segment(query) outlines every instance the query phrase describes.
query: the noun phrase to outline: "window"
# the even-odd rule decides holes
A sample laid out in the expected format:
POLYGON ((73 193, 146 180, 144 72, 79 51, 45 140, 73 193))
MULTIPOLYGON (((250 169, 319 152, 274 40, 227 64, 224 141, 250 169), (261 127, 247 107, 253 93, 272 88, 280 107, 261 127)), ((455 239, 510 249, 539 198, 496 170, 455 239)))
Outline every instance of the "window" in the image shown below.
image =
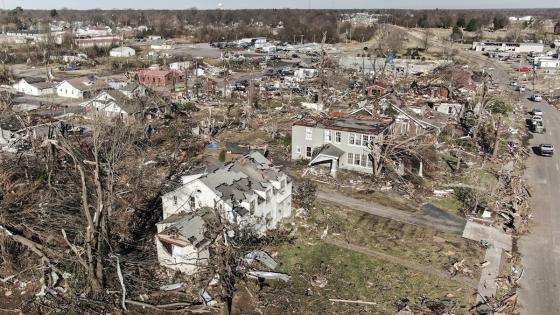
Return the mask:
POLYGON ((177 196, 173 196, 173 202, 175 206, 178 204, 178 197, 177 196))
POLYGON ((367 155, 362 155, 361 158, 361 164, 359 164, 363 167, 366 167, 367 165, 367 155))
POLYGON ((253 215, 255 211, 256 205, 255 199, 254 201, 253 199, 250 203, 250 214, 253 215))
POLYGON ((286 184, 286 180, 284 179, 282 179, 280 183, 280 188, 283 189, 285 188, 286 184))
POLYGON ((355 140, 355 145, 360 146, 362 145, 361 140, 362 142, 362 136, 363 135, 357 134, 355 140))
POLYGON ((354 154, 352 153, 348 153, 348 163, 349 165, 353 165, 354 163, 354 154))
POLYGON ((354 165, 359 166, 361 162, 361 155, 359 154, 355 154, 354 157, 354 165))
POLYGON ((189 203, 189 207, 190 205, 191 210, 194 210, 196 206, 196 201, 195 196, 190 196, 189 203))
POLYGON ((362 140, 362 146, 367 147, 369 143, 369 138, 371 138, 366 135, 363 135, 362 140))
POLYGON ((349 135, 349 144, 354 145, 355 143, 355 134, 351 133, 349 135))
POLYGON ((341 132, 336 132, 335 137, 335 141, 338 143, 342 142, 341 141, 341 132))
POLYGON ((271 200, 271 191, 270 189, 266 191, 266 201, 268 204, 271 200))
POLYGON ((306 130, 306 140, 312 140, 313 131, 312 128, 307 127, 306 130))
POLYGON ((160 240, 160 242, 163 248, 168 255, 172 255, 172 253, 173 245, 165 242, 161 242, 160 240))
POLYGON ((326 130, 325 133, 325 142, 332 142, 332 135, 330 130, 326 130))
POLYGON ((310 147, 306 147, 306 157, 311 158, 312 156, 312 148, 310 147))

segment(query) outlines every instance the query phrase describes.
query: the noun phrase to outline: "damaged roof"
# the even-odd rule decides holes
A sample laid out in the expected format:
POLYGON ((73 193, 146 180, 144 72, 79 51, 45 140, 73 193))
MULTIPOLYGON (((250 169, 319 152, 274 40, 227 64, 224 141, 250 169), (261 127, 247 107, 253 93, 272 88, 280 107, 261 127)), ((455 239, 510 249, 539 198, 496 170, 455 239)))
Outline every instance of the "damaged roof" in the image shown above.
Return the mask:
POLYGON ((66 80, 71 86, 83 92, 90 91, 96 91, 104 89, 108 89, 110 87, 104 81, 98 80, 91 80, 88 78, 76 78, 74 79, 66 80))
POLYGON ((324 117, 311 117, 305 118, 294 123, 295 126, 318 127, 326 129, 362 133, 373 134, 375 135, 383 133, 393 122, 393 120, 382 117, 363 115, 347 115, 340 117, 334 117, 330 116, 324 117))
POLYGON ((209 226, 215 226, 219 223, 219 219, 214 209, 205 207, 191 213, 181 212, 173 215, 157 223, 159 225, 164 225, 165 229, 157 235, 162 242, 170 243, 181 247, 188 246, 189 244, 199 249, 208 245, 215 239, 216 234, 212 232, 212 229, 208 229, 209 226))
POLYGON ((240 158, 224 165, 224 166, 206 174, 199 179, 201 181, 218 195, 223 200, 230 205, 234 206, 234 203, 242 201, 255 194, 255 191, 266 191, 271 184, 270 182, 278 180, 285 175, 278 167, 274 165, 259 152, 255 151, 240 158))

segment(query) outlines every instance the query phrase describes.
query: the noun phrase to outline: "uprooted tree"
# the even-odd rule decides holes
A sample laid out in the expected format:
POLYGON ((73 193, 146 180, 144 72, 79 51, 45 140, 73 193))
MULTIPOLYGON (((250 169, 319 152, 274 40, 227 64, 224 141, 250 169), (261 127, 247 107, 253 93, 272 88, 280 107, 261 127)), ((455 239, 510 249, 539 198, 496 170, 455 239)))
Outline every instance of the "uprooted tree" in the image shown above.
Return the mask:
POLYGON ((71 312, 83 309, 91 309, 94 313, 103 312, 116 308, 124 308, 125 282, 134 291, 138 273, 143 269, 156 268, 153 246, 145 233, 154 226, 160 215, 157 209, 158 194, 166 173, 145 165, 146 151, 150 145, 142 128, 135 124, 123 125, 102 117, 96 117, 91 124, 91 137, 73 135, 64 128, 50 126, 47 138, 42 140, 27 139, 35 143, 30 150, 18 156, 5 155, 0 162, 0 233, 3 264, 15 272, 19 268, 28 268, 37 262, 43 268, 44 286, 42 293, 49 301, 28 306, 26 313, 41 313, 50 308, 49 304, 71 312), (54 287, 60 285, 63 274, 68 296, 84 295, 92 299, 61 299, 54 287), (130 263, 126 256, 135 256, 138 249, 147 246, 149 251, 143 253, 145 264, 130 263), (122 292, 122 302, 111 303, 114 299, 107 295, 107 289, 114 292, 122 292), (21 257, 28 257, 26 265, 21 261, 21 257))

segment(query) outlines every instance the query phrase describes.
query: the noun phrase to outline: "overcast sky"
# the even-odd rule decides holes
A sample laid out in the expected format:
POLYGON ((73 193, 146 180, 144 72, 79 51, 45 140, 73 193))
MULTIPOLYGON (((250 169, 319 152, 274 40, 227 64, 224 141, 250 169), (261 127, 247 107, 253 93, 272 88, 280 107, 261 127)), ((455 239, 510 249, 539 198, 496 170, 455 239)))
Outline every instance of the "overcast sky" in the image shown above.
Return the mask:
POLYGON ((0 0, 7 10, 19 6, 25 9, 48 9, 57 8, 90 9, 95 8, 110 9, 114 8, 155 9, 186 9, 194 7, 201 9, 214 9, 221 2, 225 9, 264 8, 308 8, 309 2, 312 9, 327 8, 391 8, 430 9, 437 8, 446 9, 495 8, 560 8, 560 0, 470 0, 466 1, 452 0, 397 0, 389 1, 367 0, 241 0, 220 0, 216 1, 200 0, 162 0, 158 1, 150 0, 97 0, 93 1, 73 0, 0 0))

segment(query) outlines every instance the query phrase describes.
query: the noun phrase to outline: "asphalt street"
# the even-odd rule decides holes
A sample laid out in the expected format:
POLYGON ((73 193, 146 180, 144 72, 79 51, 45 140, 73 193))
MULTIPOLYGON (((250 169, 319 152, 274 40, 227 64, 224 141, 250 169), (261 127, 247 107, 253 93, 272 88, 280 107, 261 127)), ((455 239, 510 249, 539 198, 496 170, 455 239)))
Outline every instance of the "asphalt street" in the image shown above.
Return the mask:
MULTIPOLYGON (((556 155, 552 157, 543 157, 533 154, 529 159, 525 176, 531 188, 533 212, 534 216, 530 234, 522 237, 519 242, 519 247, 525 272, 520 282, 519 301, 523 308, 521 313, 526 315, 541 314, 560 314, 560 254, 560 158, 556 155)), ((529 109, 537 107, 543 110, 546 130, 544 134, 534 134, 534 138, 530 142, 530 146, 537 146, 542 143, 552 143, 556 148, 560 148, 560 112, 550 105, 543 102, 537 105, 525 99, 524 103, 529 109)))

